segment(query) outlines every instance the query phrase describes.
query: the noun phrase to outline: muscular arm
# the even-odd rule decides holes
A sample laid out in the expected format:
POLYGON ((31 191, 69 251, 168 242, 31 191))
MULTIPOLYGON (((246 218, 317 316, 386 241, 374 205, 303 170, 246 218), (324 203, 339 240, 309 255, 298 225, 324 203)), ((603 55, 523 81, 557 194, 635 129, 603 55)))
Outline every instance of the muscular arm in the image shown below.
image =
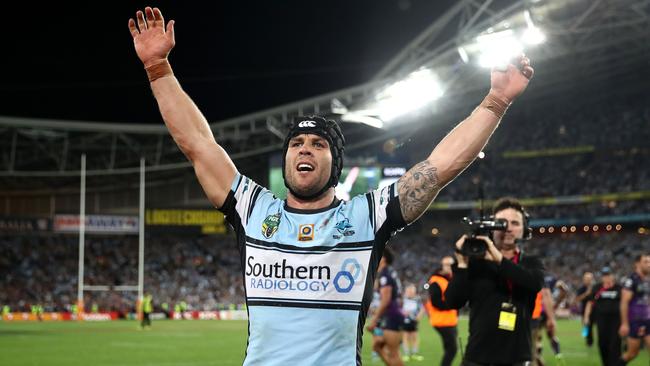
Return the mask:
MULTIPOLYGON (((398 180, 398 188, 402 216, 407 223, 411 223, 421 216, 431 203, 441 189, 450 182, 471 164, 486 144, 499 123, 500 119, 494 108, 494 102, 483 103, 473 111, 471 115, 459 124, 436 146, 427 159, 417 164, 398 180), (485 105, 491 105, 491 111, 485 105)), ((490 100, 497 100, 499 105, 508 106, 526 87, 533 71, 527 58, 523 57, 519 60, 523 71, 510 64, 506 72, 492 71, 491 78, 490 100)))
POLYGON ((413 167, 399 179, 398 186, 402 215, 407 223, 411 223, 422 215, 442 188, 450 182, 470 165, 487 142, 489 138, 498 125, 499 120, 496 115, 484 108, 478 107, 471 115, 452 130, 435 148, 428 158, 413 167))
POLYGON ((544 310, 546 313, 548 319, 547 322, 555 322, 555 310, 554 303, 550 289, 546 288, 542 288, 541 292, 542 294, 542 302, 544 306, 544 310))
POLYGON ((385 286, 380 289, 380 302, 375 312, 373 317, 373 321, 376 322, 380 318, 381 318, 388 307, 390 303, 391 299, 392 290, 392 286, 385 286))
POLYGON ((235 166, 225 151, 216 141, 204 116, 187 94, 183 91, 177 79, 173 75, 155 80, 151 84, 152 89, 164 121, 175 142, 192 164, 199 181, 211 203, 218 208, 222 206, 230 189, 231 184, 237 171, 235 166))
POLYGON ((629 304, 634 294, 633 292, 627 289, 623 289, 621 293, 620 308, 621 325, 629 326, 629 318, 628 316, 629 304))
POLYGON ((586 303, 585 310, 582 321, 583 321, 583 324, 587 325, 589 324, 589 320, 591 316, 592 311, 594 304, 594 302, 593 301, 589 301, 586 303))
POLYGON ((148 73, 151 86, 165 124, 176 143, 192 164, 201 185, 212 203, 219 208, 223 205, 237 171, 233 163, 224 150, 217 143, 204 116, 190 98, 183 90, 171 71, 167 58, 175 44, 173 19, 165 25, 165 21, 159 9, 147 7, 144 12, 138 11, 135 19, 129 19, 129 27, 137 54, 148 73))
POLYGON ((545 308, 548 317, 554 317, 553 309, 555 308, 554 303, 550 289, 546 288, 542 288, 541 292, 542 294, 542 302, 545 308))

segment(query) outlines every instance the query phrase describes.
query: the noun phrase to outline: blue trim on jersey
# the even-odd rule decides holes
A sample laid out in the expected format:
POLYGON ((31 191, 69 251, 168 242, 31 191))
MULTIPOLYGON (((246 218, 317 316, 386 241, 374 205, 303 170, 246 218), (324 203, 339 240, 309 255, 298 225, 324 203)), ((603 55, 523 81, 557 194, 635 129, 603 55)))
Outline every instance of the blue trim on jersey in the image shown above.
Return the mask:
POLYGON ((302 247, 265 241, 257 239, 247 236, 246 238, 248 246, 249 245, 255 246, 261 249, 275 249, 287 252, 297 252, 315 254, 320 254, 317 252, 329 252, 335 250, 344 251, 365 250, 369 250, 373 248, 374 242, 372 241, 356 242, 343 242, 339 243, 334 246, 322 246, 302 247))
POLYGON ((284 299, 280 300, 273 298, 261 298, 251 297, 247 300, 250 306, 273 306, 284 307, 307 308, 337 309, 348 310, 353 310, 358 311, 362 309, 362 302, 340 302, 323 300, 313 301, 306 301, 302 299, 284 299))

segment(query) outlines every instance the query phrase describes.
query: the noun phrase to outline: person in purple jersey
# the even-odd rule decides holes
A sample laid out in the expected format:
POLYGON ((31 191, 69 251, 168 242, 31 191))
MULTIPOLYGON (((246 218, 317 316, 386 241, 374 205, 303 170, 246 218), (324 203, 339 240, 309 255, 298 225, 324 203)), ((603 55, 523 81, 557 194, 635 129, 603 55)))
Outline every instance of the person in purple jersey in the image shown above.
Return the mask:
POLYGON ((403 364, 400 354, 399 348, 402 337, 402 333, 404 318, 402 311, 402 302, 401 283, 396 272, 391 266, 394 256, 390 249, 386 248, 379 263, 378 272, 380 299, 379 305, 367 327, 368 330, 373 331, 378 327, 382 329, 383 333, 383 342, 373 343, 374 351, 378 353, 386 365, 393 366, 402 366, 403 364))
POLYGON ((650 254, 640 254, 635 260, 635 272, 628 278, 624 281, 620 305, 621 324, 619 330, 620 337, 627 337, 627 351, 622 355, 620 365, 625 365, 632 360, 638 355, 642 339, 646 347, 650 352, 650 254))

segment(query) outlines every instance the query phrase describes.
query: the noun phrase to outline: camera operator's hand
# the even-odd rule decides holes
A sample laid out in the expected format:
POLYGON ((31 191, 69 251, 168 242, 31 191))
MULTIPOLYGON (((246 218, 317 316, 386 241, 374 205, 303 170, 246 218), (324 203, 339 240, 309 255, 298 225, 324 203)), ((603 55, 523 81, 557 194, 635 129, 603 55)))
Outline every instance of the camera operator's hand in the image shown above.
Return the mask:
POLYGON ((455 245, 456 250, 455 251, 455 255, 458 266, 458 268, 467 268, 468 264, 468 258, 462 254, 460 252, 462 248, 464 242, 467 237, 467 235, 463 235, 457 241, 455 245))
POLYGON ((489 237, 485 236, 478 236, 475 238, 483 240, 486 243, 487 247, 486 253, 484 259, 490 261, 500 264, 503 258, 502 254, 496 247, 493 242, 489 237))

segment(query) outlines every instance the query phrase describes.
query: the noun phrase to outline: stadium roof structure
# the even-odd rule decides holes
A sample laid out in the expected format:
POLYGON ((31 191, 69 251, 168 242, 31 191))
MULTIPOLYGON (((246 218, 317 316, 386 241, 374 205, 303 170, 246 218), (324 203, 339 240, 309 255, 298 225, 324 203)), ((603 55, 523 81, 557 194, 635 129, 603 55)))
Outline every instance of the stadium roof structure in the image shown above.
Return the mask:
MULTIPOLYGON (((352 110, 368 104, 381 89, 425 66, 434 70, 444 88, 444 98, 436 105, 425 110, 424 115, 440 115, 446 121, 455 121, 469 108, 478 102, 489 86, 486 70, 464 61, 458 49, 474 41, 478 36, 532 22, 546 34, 547 42, 527 52, 537 70, 534 86, 526 95, 527 100, 565 98, 606 85, 610 93, 612 84, 624 91, 647 87, 639 78, 640 73, 646 76, 650 54, 650 0, 540 0, 498 1, 458 0, 455 5, 439 16, 370 80, 363 84, 223 121, 215 121, 210 124, 219 142, 240 165, 260 163, 259 157, 279 151, 289 121, 294 115, 321 114, 336 117, 339 110, 352 110)), ((148 175, 162 181, 177 177, 180 170, 190 168, 163 125, 103 123, 8 117, 0 117, 0 186, 5 193, 63 189, 79 179, 81 153, 87 154, 87 175, 99 186, 104 185, 116 188, 129 175, 136 180, 140 158, 145 157, 148 175)), ((383 143, 387 138, 404 134, 418 124, 396 124, 391 128, 381 130, 361 124, 346 123, 344 127, 349 151, 383 143)), ((403 117, 404 121, 422 119, 420 114, 403 117)))

